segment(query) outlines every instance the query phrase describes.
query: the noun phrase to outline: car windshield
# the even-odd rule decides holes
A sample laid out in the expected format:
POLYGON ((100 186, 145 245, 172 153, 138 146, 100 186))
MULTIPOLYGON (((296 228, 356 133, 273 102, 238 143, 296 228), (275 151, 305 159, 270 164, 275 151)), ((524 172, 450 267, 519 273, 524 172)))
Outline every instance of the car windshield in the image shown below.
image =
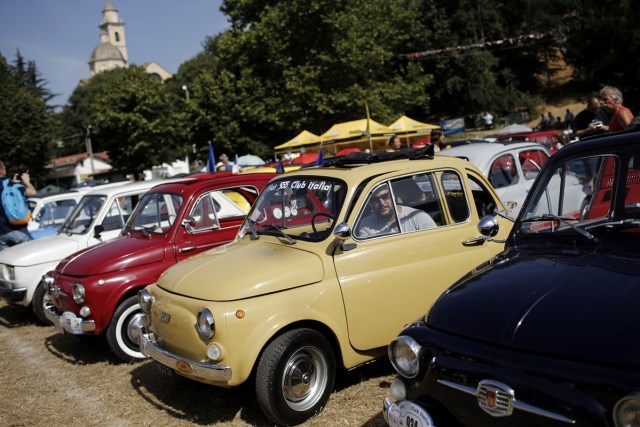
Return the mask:
POLYGON ((521 219, 518 228, 520 235, 532 234, 557 233, 579 234, 589 239, 593 237, 591 233, 601 227, 625 229, 637 228, 640 218, 640 156, 634 155, 627 160, 614 155, 600 155, 569 160, 560 165, 551 173, 546 173, 521 219), (622 172, 624 181, 618 181, 618 172, 622 172), (620 199, 616 208, 616 195, 623 195, 620 199))
POLYGON ((145 194, 141 201, 139 202, 126 225, 123 229, 123 234, 132 231, 139 231, 150 234, 164 234, 169 231, 181 211, 183 203, 183 197, 176 194, 152 192, 145 194))
POLYGON ((84 234, 89 230, 99 213, 102 206, 106 202, 106 197, 99 195, 91 196, 87 195, 82 198, 80 202, 75 207, 73 211, 69 216, 60 229, 60 233, 73 234, 84 234))
POLYGON ((295 176, 279 179, 269 184, 263 191, 251 210, 239 232, 239 238, 249 233, 254 239, 263 234, 275 235, 285 239, 291 243, 295 243, 295 239, 314 241, 324 240, 331 232, 344 201, 347 189, 345 182, 329 178, 321 178, 310 176, 295 176))

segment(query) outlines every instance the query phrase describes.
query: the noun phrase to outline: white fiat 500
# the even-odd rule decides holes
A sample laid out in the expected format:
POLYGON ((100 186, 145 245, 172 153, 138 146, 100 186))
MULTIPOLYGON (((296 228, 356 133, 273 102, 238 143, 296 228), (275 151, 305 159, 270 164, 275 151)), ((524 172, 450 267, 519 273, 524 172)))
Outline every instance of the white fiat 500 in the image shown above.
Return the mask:
POLYGON ((42 276, 56 266, 61 259, 80 250, 117 237, 141 196, 153 186, 157 185, 162 181, 144 181, 106 187, 99 187, 85 194, 55 235, 22 243, 4 250, 0 252, 0 297, 9 302, 27 307, 31 305, 36 316, 44 323, 49 323, 44 314, 44 305, 48 304, 47 287, 42 281, 42 276))

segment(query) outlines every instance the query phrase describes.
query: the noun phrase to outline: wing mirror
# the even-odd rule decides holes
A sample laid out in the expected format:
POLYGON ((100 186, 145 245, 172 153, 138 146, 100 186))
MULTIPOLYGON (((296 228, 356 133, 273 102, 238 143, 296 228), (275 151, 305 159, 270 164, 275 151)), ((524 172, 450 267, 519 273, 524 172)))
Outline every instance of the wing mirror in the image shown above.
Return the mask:
POLYGON ((463 245, 468 246, 482 245, 485 242, 505 243, 507 239, 503 240, 497 240, 492 238, 496 236, 499 231, 499 223, 497 220, 496 215, 493 214, 482 217, 477 226, 478 230, 482 236, 471 239, 463 241, 463 245))
POLYGON ((348 223, 342 222, 336 226, 333 233, 336 239, 336 245, 344 251, 347 251, 355 248, 357 244, 353 243, 348 244, 344 242, 351 236, 351 229, 348 223))
POLYGON ((105 229, 103 225, 101 224, 99 224, 94 227, 94 238, 99 239, 101 236, 101 234, 104 230, 105 229))

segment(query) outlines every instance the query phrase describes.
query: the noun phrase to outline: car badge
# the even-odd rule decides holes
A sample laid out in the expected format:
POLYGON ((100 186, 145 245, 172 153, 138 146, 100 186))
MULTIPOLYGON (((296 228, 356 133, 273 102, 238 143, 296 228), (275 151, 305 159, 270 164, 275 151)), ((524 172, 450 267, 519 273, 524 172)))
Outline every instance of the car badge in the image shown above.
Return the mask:
POLYGON ((160 319, 165 322, 167 323, 171 322, 170 321, 171 316, 169 314, 165 313, 160 313, 160 319))
POLYGON ((513 401, 515 398, 515 393, 513 389, 507 385, 498 381, 488 380, 483 380, 478 384, 477 391, 477 398, 480 408, 490 415, 496 417, 510 416, 513 411, 513 401))

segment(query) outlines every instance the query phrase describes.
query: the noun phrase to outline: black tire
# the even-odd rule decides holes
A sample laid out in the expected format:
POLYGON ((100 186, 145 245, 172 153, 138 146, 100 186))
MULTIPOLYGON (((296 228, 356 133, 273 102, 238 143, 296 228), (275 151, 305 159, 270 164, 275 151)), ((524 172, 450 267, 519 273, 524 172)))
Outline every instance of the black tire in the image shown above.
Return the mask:
POLYGON ((298 425, 322 410, 328 400, 333 389, 336 372, 336 362, 332 347, 322 334, 312 329, 297 329, 283 334, 269 344, 260 357, 256 373, 256 394, 259 406, 267 418, 280 425, 298 425))
POLYGON ((143 313, 138 302, 137 296, 134 295, 124 300, 116 309, 106 332, 107 341, 113 353, 120 359, 125 362, 129 363, 133 361, 144 359, 145 357, 141 352, 138 343, 138 339, 136 335, 136 327, 143 326, 143 313))
POLYGON ((52 305, 50 297, 48 290, 48 287, 42 280, 38 285, 36 289, 32 298, 32 309, 35 316, 37 317, 39 321, 46 325, 52 325, 52 323, 46 318, 45 313, 45 307, 52 305))

